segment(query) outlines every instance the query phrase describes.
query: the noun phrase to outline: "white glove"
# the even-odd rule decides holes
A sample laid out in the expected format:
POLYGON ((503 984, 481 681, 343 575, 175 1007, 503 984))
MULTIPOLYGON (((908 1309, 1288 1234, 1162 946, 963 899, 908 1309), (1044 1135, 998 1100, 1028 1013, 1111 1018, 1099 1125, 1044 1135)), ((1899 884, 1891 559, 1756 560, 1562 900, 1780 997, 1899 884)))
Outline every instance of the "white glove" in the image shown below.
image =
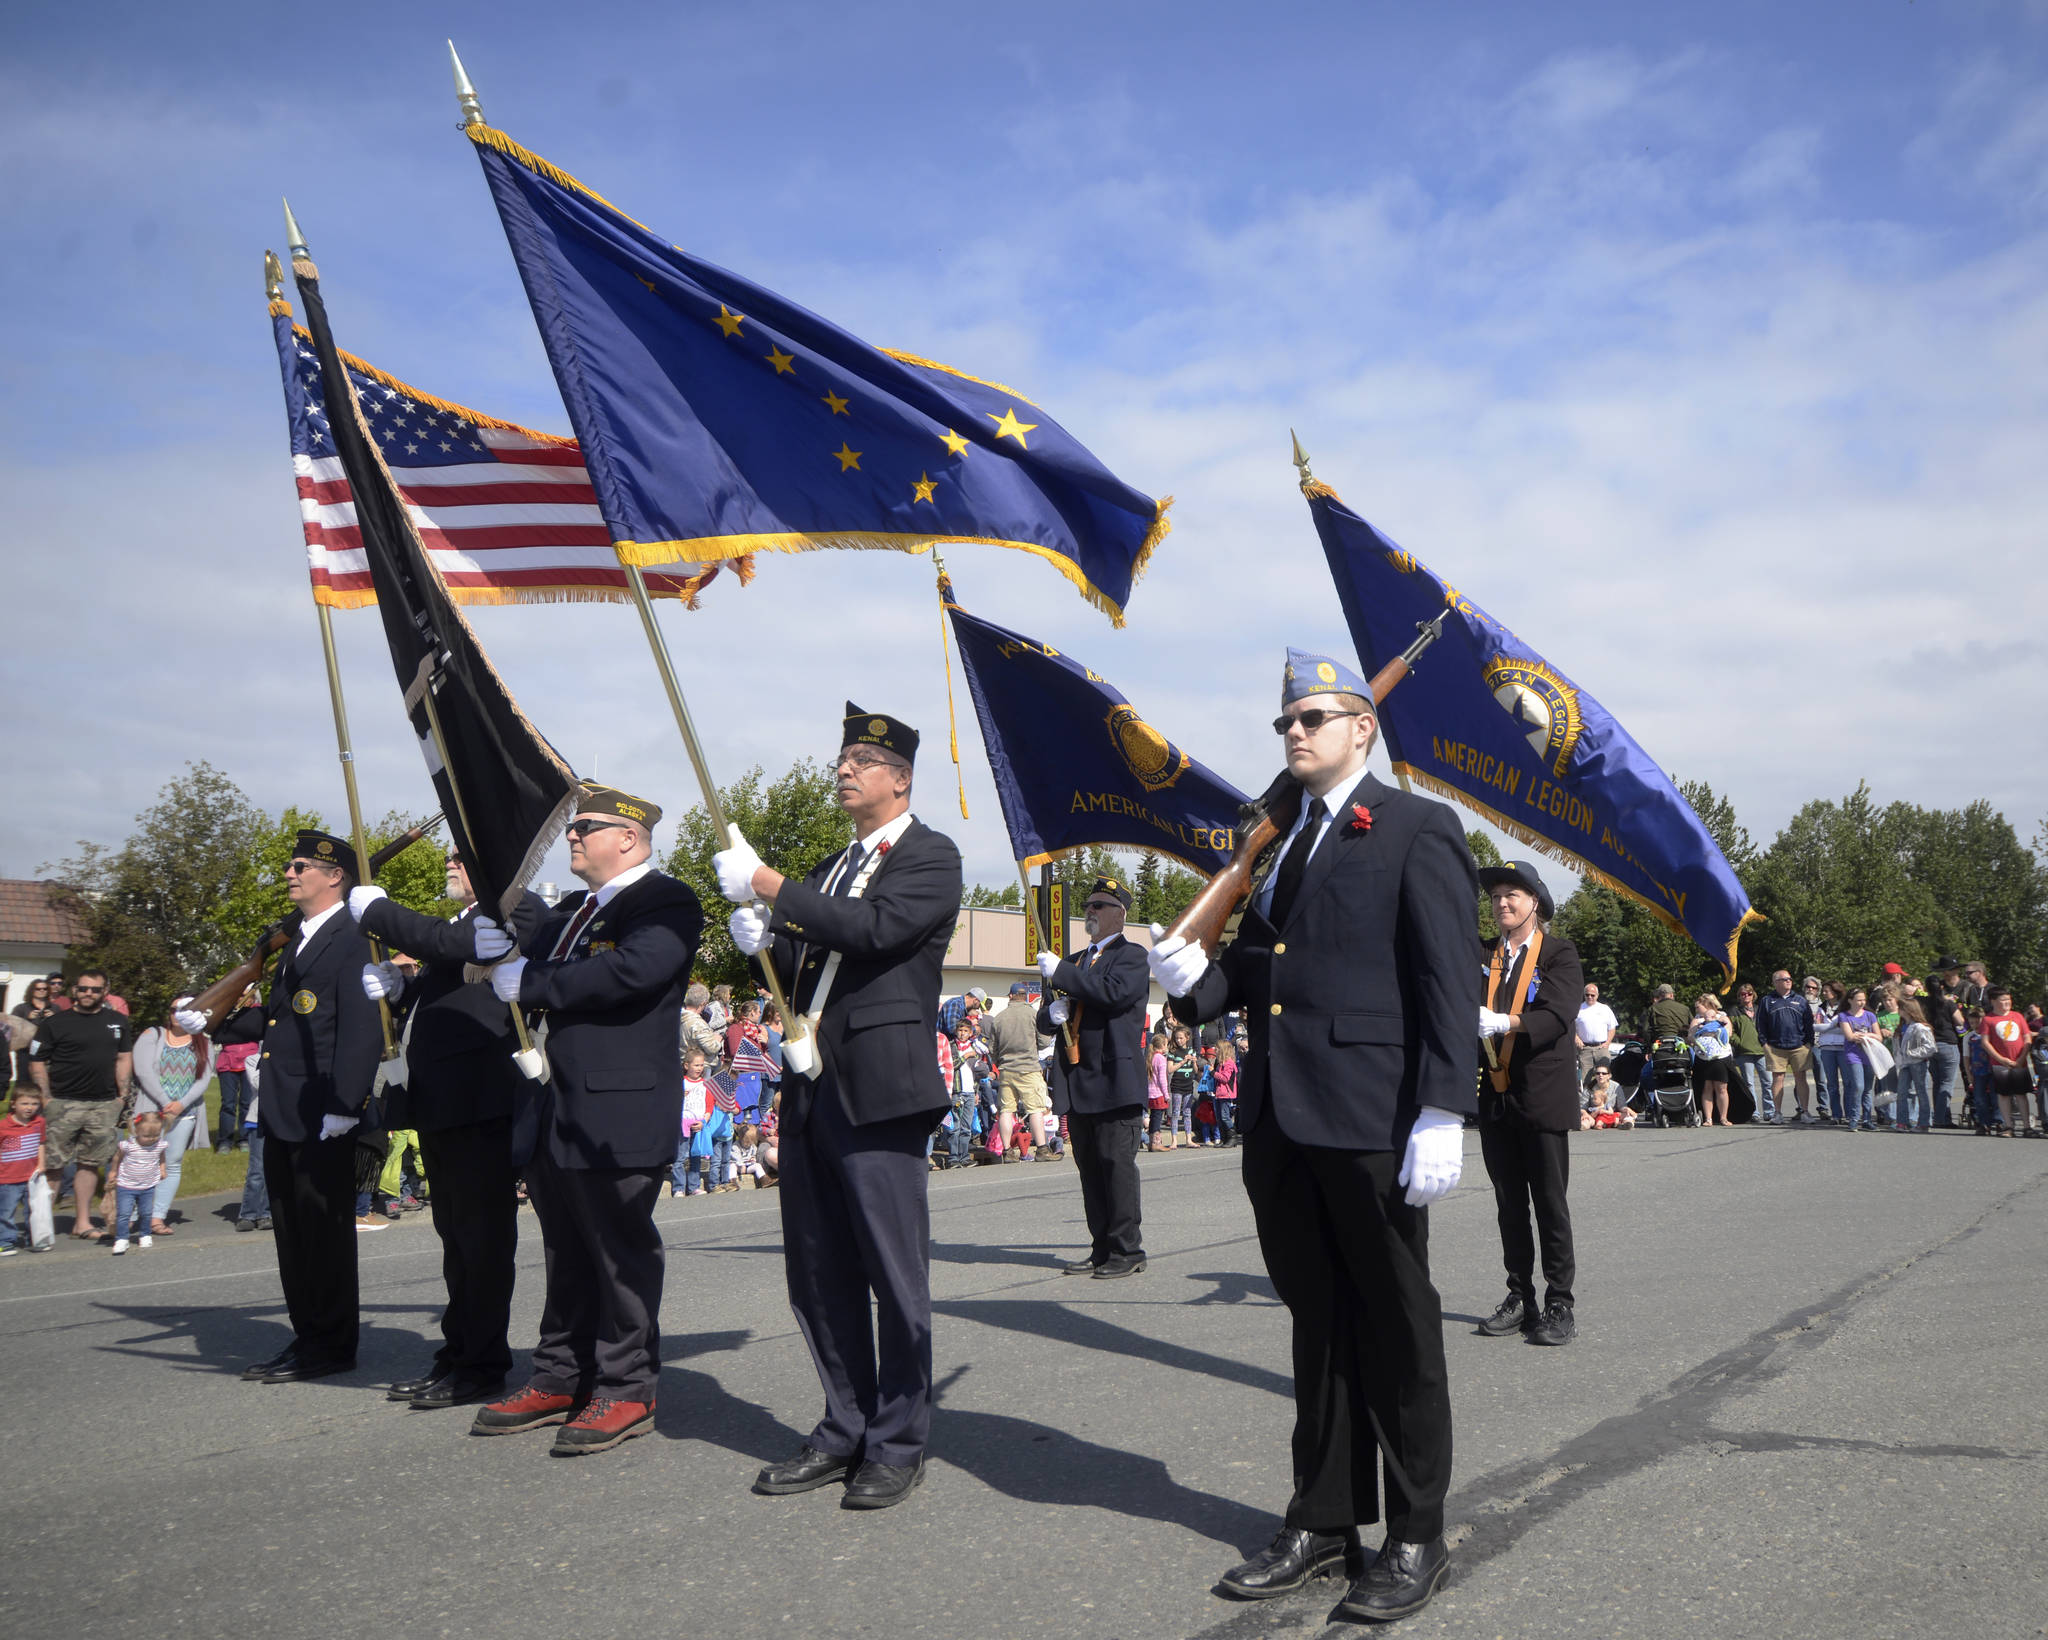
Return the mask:
POLYGON ((205 1032, 210 1021, 209 1016, 205 1011, 189 1008, 176 1010, 173 1017, 174 1023, 180 1031, 189 1034, 201 1034, 205 1032))
POLYGON ((770 912, 763 906, 751 902, 739 906, 730 916, 728 926, 733 942, 743 955, 753 956, 765 949, 770 942, 770 912))
POLYGON ((472 920, 475 960, 480 963, 493 963, 511 951, 514 943, 509 933, 489 917, 480 915, 472 920))
POLYGON ((1479 1034, 1483 1037, 1491 1037, 1506 1034, 1510 1031, 1514 1022, 1510 1015, 1493 1011, 1482 1006, 1479 1011, 1479 1034))
POLYGON ((1463 1150, 1463 1117, 1437 1108, 1424 1106, 1419 1112, 1409 1139, 1397 1183, 1406 1186, 1405 1199, 1410 1206, 1427 1207, 1447 1196, 1457 1186, 1462 1172, 1463 1150))
POLYGON ((518 1001, 527 959, 515 955, 496 965, 491 971, 490 981, 494 992, 499 999, 509 1003, 518 1001))
POLYGON ((1169 996, 1187 996, 1209 966, 1209 959, 1199 941, 1191 944, 1183 937, 1165 938, 1165 928, 1156 923, 1151 926, 1155 942, 1148 955, 1148 965, 1152 978, 1158 982, 1169 996))
POLYGON ((362 982, 365 993, 371 1000, 396 1001, 402 993, 406 981, 393 962, 365 965, 362 971, 362 982))
POLYGON ((359 1125, 360 1118, 328 1114, 323 1116, 319 1138, 323 1140, 332 1139, 346 1134, 359 1125))
POLYGON ((1051 1022, 1055 1027, 1064 1025, 1070 1014, 1070 1004, 1068 998, 1055 998, 1048 1006, 1048 1016, 1051 1022))
POLYGON ((385 889, 374 885, 363 885, 350 890, 347 900, 348 911, 353 920, 360 922, 367 908, 377 900, 387 897, 385 889))
POLYGON ((1037 965, 1042 977, 1049 982, 1062 960, 1061 956, 1051 951, 1042 951, 1037 958, 1037 965))
POLYGON ((734 846, 713 856, 713 864, 721 894, 730 901, 743 904, 756 898, 753 881, 756 872, 761 869, 763 862, 744 836, 734 829, 734 846))

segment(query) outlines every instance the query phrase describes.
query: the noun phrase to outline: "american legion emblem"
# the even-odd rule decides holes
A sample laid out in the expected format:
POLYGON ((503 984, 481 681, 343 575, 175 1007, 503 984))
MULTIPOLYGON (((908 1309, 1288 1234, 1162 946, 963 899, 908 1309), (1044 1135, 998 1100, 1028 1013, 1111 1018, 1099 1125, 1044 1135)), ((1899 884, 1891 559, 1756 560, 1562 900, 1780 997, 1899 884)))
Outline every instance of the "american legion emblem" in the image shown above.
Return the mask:
POLYGON ((1483 676, 1497 703, 1521 728, 1530 747, 1553 775, 1562 776, 1570 761, 1582 728, 1577 692, 1542 663, 1497 656, 1484 667, 1483 676))
POLYGON ((316 994, 309 989, 301 989, 292 997, 292 1006, 295 1013, 302 1015, 311 1014, 317 1008, 318 1002, 316 994))
POLYGON ((1112 742, 1129 772, 1149 793, 1172 786, 1189 767, 1190 758, 1138 715, 1127 703, 1113 708, 1106 718, 1106 725, 1112 742))

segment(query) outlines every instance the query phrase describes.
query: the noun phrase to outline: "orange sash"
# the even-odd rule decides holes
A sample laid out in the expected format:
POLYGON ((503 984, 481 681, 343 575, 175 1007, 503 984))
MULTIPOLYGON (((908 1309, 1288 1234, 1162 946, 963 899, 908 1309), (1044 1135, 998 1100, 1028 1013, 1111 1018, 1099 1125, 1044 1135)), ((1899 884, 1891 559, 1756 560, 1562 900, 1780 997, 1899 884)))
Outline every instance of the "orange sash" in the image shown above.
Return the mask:
MULTIPOLYGON (((1508 1085, 1510 1065, 1518 1033, 1511 1028, 1503 1035, 1497 1053, 1497 1062, 1488 1072, 1495 1092, 1505 1092, 1508 1085)), ((1502 979, 1506 943, 1504 935, 1498 941, 1490 959, 1488 992, 1489 1006, 1498 995, 1502 979)), ((1524 979, 1535 974, 1543 936, 1540 924, 1532 933, 1526 949, 1524 979)), ((1527 991, 1526 982, 1516 985, 1507 1014, 1518 1025, 1527 991)))

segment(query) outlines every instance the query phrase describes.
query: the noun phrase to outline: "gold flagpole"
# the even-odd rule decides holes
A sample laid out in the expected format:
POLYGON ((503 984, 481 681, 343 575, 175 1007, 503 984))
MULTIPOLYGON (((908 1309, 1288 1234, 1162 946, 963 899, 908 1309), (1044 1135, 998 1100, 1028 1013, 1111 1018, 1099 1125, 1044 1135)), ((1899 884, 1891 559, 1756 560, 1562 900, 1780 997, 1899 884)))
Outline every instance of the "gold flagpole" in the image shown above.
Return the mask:
MULTIPOLYGON (((370 853, 362 814, 350 733, 329 607, 314 592, 314 599, 351 826, 351 836, 357 859, 357 881, 363 885, 372 882, 370 853)), ((382 1059, 389 1061, 399 1057, 388 1004, 380 997, 378 1006, 382 1035, 382 1059)), ((274 254, 266 252, 266 290, 271 301, 283 300, 282 269, 274 254)), ((285 203, 289 255, 311 258, 290 207, 285 203)), ((373 956, 381 964, 386 955, 380 943, 372 941, 373 956)))

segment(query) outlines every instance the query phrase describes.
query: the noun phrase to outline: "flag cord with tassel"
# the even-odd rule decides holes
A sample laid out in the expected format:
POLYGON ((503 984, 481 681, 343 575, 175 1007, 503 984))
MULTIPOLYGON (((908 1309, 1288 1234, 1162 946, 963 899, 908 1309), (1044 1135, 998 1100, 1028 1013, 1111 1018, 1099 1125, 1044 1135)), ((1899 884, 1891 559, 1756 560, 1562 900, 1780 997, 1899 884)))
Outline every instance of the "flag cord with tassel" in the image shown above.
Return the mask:
POLYGON ((946 606, 951 600, 951 581, 940 556, 935 549, 932 556, 937 578, 937 587, 940 603, 939 619, 948 708, 950 754, 955 767, 960 811, 962 819, 970 818, 964 787, 964 774, 960 757, 947 625, 946 606))

